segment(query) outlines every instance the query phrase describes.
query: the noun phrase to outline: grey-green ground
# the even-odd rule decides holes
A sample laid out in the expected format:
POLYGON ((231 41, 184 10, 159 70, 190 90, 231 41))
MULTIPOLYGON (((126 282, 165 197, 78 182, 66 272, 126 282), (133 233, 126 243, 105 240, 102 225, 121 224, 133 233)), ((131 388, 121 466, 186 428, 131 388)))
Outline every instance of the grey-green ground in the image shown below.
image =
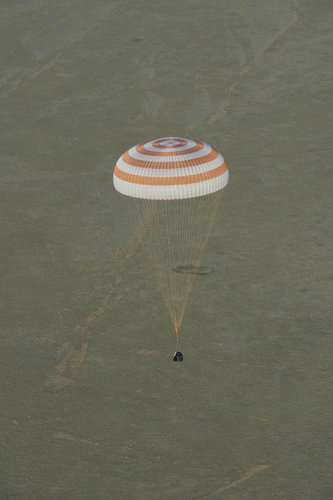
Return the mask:
POLYGON ((293 499, 330 500, 333 496, 332 471, 332 282, 329 198, 332 192, 332 43, 333 3, 329 0, 223 0, 116 1, 96 0, 1 0, 0 45, 2 248, 0 442, 1 465, 0 492, 1 499, 195 499, 258 500, 293 499), (112 167, 122 152, 140 141, 167 135, 189 136, 204 140, 223 152, 230 168, 230 183, 224 195, 202 264, 215 272, 197 277, 184 319, 181 341, 184 363, 172 363, 175 337, 141 250, 140 239, 134 241, 122 197, 112 189, 112 167))

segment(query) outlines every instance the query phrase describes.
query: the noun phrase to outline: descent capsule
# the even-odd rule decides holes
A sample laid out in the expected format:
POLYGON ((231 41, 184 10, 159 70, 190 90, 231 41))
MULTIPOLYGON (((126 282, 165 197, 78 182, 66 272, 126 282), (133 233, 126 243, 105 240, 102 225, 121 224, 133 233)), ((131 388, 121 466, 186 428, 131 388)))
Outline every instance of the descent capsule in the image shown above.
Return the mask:
POLYGON ((181 352, 178 351, 174 353, 173 361, 178 362, 182 362, 183 360, 183 356, 181 352))

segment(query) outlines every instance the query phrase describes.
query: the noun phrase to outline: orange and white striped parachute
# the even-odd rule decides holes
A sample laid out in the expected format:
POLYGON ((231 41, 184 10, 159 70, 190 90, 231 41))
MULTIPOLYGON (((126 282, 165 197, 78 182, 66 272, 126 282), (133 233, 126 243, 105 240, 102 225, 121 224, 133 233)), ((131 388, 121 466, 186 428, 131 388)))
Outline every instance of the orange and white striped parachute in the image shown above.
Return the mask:
POLYGON ((163 200, 186 199, 213 193, 227 186, 229 174, 227 166, 222 155, 214 148, 202 141, 178 137, 166 137, 144 142, 131 148, 120 157, 114 170, 114 185, 117 191, 125 195, 136 198, 163 200))
POLYGON ((131 148, 120 157, 114 169, 113 177, 115 189, 129 198, 135 229, 139 230, 140 238, 145 235, 144 244, 160 290, 177 336, 177 352, 178 342, 178 335, 195 276, 200 273, 201 260, 220 200, 223 188, 227 185, 229 176, 228 168, 221 153, 203 141, 178 137, 164 137, 144 142, 131 148))

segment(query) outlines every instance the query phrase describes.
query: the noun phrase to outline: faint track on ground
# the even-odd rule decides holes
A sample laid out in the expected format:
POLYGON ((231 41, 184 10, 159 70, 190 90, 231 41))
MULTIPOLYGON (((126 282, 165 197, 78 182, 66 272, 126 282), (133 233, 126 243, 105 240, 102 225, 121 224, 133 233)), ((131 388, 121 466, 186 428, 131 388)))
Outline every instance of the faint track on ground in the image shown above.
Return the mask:
POLYGON ((254 466, 245 473, 242 477, 237 480, 234 481, 227 485, 223 486, 207 495, 196 500, 204 500, 210 498, 219 494, 227 490, 235 487, 244 482, 248 480, 256 474, 266 469, 272 467, 269 465, 258 465, 254 466))
POLYGON ((74 348, 69 343, 65 342, 61 348, 60 362, 56 366, 45 383, 46 387, 55 392, 59 391, 73 383, 83 362, 85 361, 90 340, 93 332, 93 327, 106 315, 112 296, 117 303, 129 292, 129 288, 122 289, 122 276, 126 271, 126 263, 134 255, 141 244, 146 232, 146 227, 143 227, 134 240, 129 246, 118 252, 115 267, 117 270, 112 281, 107 284, 105 293, 101 300, 98 308, 92 313, 82 320, 82 322, 74 327, 75 334, 80 338, 81 348, 74 348))
MULTIPOLYGON (((295 15, 295 19, 291 22, 281 31, 265 46, 257 57, 241 71, 238 79, 231 85, 226 89, 226 98, 229 99, 234 93, 236 89, 242 82, 245 77, 265 56, 267 52, 270 48, 284 37, 290 29, 294 27, 299 20, 299 18, 297 14, 297 10, 299 6, 298 0, 294 0, 294 5, 289 7, 289 10, 293 11, 295 15)), ((229 100, 224 107, 223 111, 218 114, 213 116, 202 129, 204 130, 215 123, 226 115, 231 105, 229 100)))

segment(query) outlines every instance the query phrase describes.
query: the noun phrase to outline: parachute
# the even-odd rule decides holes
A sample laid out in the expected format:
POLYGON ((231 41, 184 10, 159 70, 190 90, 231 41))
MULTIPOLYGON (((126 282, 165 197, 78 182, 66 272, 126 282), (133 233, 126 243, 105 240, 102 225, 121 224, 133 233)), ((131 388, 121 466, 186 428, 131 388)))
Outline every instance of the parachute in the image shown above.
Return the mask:
POLYGON ((129 198, 136 228, 145 232, 144 245, 155 274, 156 280, 177 337, 176 352, 178 349, 178 337, 187 304, 196 274, 207 274, 199 267, 221 197, 222 191, 228 182, 229 172, 225 161, 221 153, 203 141, 179 137, 164 137, 141 143, 131 148, 120 157, 114 169, 113 180, 115 189, 129 198))

